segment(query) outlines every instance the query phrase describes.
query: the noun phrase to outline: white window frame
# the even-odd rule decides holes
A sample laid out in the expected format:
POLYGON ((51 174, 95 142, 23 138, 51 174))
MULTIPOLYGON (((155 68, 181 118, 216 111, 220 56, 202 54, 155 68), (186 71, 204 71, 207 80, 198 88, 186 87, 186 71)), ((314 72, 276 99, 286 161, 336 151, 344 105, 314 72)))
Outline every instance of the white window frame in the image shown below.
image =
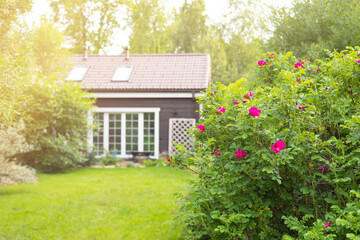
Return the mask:
MULTIPOLYGON (((159 116, 160 108, 115 108, 100 107, 92 109, 94 113, 95 112, 104 113, 104 124, 103 128, 104 134, 104 148, 107 152, 109 149, 109 141, 108 137, 109 129, 109 113, 122 113, 121 129, 121 133, 122 137, 121 142, 121 153, 116 156, 119 158, 129 158, 133 156, 126 154, 126 113, 135 113, 139 114, 138 117, 138 151, 143 151, 144 147, 144 121, 144 113, 154 113, 154 120, 155 124, 154 129, 155 130, 154 135, 155 140, 154 149, 154 154, 151 158, 155 159, 159 158, 159 116)), ((91 152, 93 145, 93 131, 88 131, 88 148, 91 152)), ((92 114, 88 114, 88 120, 89 126, 93 124, 92 114)))

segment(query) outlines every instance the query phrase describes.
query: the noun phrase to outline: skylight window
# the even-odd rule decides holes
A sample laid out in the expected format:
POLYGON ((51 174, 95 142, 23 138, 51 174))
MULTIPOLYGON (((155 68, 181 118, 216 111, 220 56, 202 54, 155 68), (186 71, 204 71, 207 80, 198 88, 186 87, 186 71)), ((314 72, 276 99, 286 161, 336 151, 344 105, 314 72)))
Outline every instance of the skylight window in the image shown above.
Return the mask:
POLYGON ((130 78, 131 74, 133 70, 133 67, 129 67, 119 66, 121 67, 117 67, 112 78, 112 81, 128 81, 130 78))
POLYGON ((82 81, 88 69, 88 67, 81 66, 83 67, 74 67, 70 72, 67 78, 66 79, 66 80, 71 81, 82 81))

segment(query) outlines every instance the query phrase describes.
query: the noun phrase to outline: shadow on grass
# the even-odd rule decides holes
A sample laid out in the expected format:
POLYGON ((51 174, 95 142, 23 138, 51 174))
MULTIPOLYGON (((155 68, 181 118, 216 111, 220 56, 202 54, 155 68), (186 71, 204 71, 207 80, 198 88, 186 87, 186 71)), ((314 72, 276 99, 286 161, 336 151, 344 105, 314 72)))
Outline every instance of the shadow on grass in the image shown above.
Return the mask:
POLYGON ((0 197, 3 196, 7 196, 21 194, 27 194, 31 193, 31 191, 20 189, 1 189, 2 186, 0 186, 0 197))

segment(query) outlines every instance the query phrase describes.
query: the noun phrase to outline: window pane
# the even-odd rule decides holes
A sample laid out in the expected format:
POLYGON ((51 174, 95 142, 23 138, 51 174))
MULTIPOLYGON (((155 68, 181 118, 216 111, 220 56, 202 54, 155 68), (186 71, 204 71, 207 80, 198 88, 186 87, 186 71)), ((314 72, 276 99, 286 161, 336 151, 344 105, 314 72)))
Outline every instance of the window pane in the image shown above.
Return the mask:
POLYGON ((138 113, 130 113, 126 114, 126 154, 131 154, 132 151, 137 151, 138 149, 138 113))
POLYGON ((144 144, 144 151, 152 151, 154 155, 154 140, 155 136, 154 132, 155 128, 154 129, 155 114, 153 113, 144 113, 144 140, 143 138, 144 144))
POLYGON ((112 151, 116 150, 119 154, 121 151, 121 113, 110 113, 109 116, 109 150, 112 151))
POLYGON ((95 127, 93 130, 93 143, 94 147, 93 150, 95 154, 95 155, 99 155, 103 154, 103 126, 104 114, 102 113, 95 113, 93 119, 93 120, 95 127))
POLYGON ((134 67, 130 67, 120 66, 118 67, 117 67, 112 78, 112 81, 128 81, 130 78, 133 68, 134 67))
POLYGON ((83 67, 78 66, 80 67, 75 67, 71 70, 66 79, 67 80, 78 81, 82 81, 84 77, 88 70, 88 67, 83 66, 83 67))

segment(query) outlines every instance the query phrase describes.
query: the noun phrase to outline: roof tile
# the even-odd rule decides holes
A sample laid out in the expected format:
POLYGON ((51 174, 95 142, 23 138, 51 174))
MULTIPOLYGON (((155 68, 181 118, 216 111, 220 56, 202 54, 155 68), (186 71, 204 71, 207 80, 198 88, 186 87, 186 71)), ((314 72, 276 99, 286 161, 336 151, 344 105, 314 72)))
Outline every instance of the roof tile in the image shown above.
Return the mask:
POLYGON ((125 60, 125 55, 89 55, 85 62, 81 54, 72 58, 73 62, 75 66, 88 66, 89 70, 83 80, 83 87, 95 91, 103 89, 118 91, 125 90, 165 90, 204 90, 209 86, 210 78, 210 54, 131 54, 129 60, 125 60), (128 66, 133 67, 133 71, 128 81, 110 81, 113 75, 117 66, 128 66))

